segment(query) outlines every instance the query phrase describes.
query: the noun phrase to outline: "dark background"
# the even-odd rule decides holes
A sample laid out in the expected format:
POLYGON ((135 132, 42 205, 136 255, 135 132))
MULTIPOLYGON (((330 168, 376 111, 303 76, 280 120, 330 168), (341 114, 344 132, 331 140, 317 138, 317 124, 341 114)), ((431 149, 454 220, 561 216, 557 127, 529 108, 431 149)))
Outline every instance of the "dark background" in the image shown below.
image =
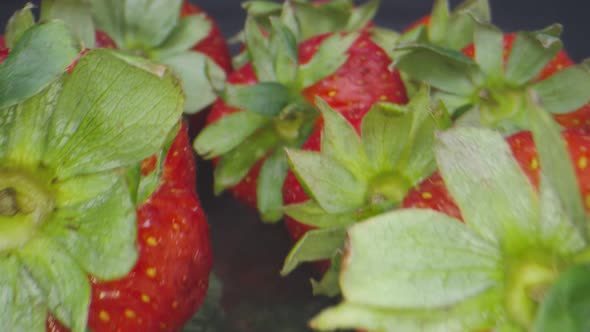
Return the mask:
MULTIPOLYGON (((216 264, 215 269, 216 279, 221 281, 221 291, 215 281, 212 294, 218 296, 223 308, 206 305, 186 331, 229 332, 290 332, 305 331, 305 322, 331 300, 323 298, 312 298, 308 280, 313 271, 300 268, 287 278, 281 278, 278 273, 291 244, 281 224, 265 225, 261 223, 256 214, 235 202, 228 196, 214 197, 211 193, 211 166, 199 160, 199 190, 210 225, 216 264)), ((587 38, 590 33, 590 21, 584 0, 491 0, 493 21, 505 31, 539 29, 556 22, 564 24, 563 38, 566 50, 576 62, 590 56, 590 43, 587 38)), ((379 25, 401 30, 418 18, 430 12, 433 0, 382 0, 381 9, 375 21, 379 25)), ((191 0, 210 14, 217 22, 226 37, 231 37, 240 31, 245 17, 239 0, 191 0)), ((13 11, 22 7, 28 1, 22 0, 0 0, 0 21, 3 27, 13 11)), ((453 6, 461 1, 451 0, 453 6)), ((37 5, 40 1, 31 1, 37 5)))

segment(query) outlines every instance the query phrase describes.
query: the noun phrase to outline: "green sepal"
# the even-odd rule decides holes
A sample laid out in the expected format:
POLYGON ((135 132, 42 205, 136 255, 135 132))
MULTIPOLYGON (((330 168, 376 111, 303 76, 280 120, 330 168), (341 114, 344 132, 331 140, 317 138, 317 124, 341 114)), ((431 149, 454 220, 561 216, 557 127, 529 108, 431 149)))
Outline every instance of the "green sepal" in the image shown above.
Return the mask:
POLYGON ((132 164, 151 155, 160 149, 170 130, 179 120, 182 112, 182 92, 178 82, 173 76, 166 72, 157 75, 134 66, 105 49, 96 49, 88 52, 77 64, 72 74, 67 77, 50 125, 46 144, 47 148, 43 159, 45 164, 55 169, 59 178, 67 178, 75 175, 102 171, 132 164), (110 98, 103 97, 108 90, 110 98))
POLYGON ((368 180, 364 171, 368 166, 369 161, 361 139, 352 125, 339 113, 334 110, 320 97, 316 97, 315 104, 320 112, 324 120, 324 125, 321 142, 321 150, 322 154, 335 160, 346 167, 357 179, 364 180, 368 180))
POLYGON ((270 120, 266 117, 253 112, 242 111, 225 116, 205 127, 201 133, 197 137, 192 146, 200 156, 206 159, 214 158, 224 154, 230 151, 242 143, 248 137, 258 129, 267 124, 270 120))
POLYGON ((435 0, 430 17, 430 21, 429 25, 427 29, 429 39, 435 44, 440 44, 444 42, 445 38, 447 38, 448 29, 451 13, 450 15, 450 11, 449 4, 447 0, 435 0))
POLYGON ((104 191, 96 194, 88 200, 70 205, 62 205, 51 217, 43 227, 43 232, 55 242, 60 244, 85 271, 100 279, 109 280, 125 276, 135 264, 138 254, 135 242, 137 231, 136 227, 135 205, 129 197, 129 193, 122 178, 114 173, 109 175, 98 175, 94 178, 82 178, 80 183, 73 179, 67 185, 75 191, 80 190, 84 184, 94 183, 103 180, 112 186, 104 191))
POLYGON ((314 55, 307 63, 301 65, 299 71, 299 79, 298 86, 302 89, 311 86, 321 80, 337 71, 348 59, 347 53, 352 44, 358 39, 359 35, 356 33, 350 33, 346 34, 334 34, 330 36, 323 41, 314 55))
POLYGON ((273 82, 277 81, 277 77, 274 66, 273 55, 270 49, 269 40, 264 35, 262 31, 262 27, 257 23, 255 19, 248 17, 246 20, 244 33, 245 37, 245 41, 250 60, 259 82, 273 82))
POLYGON ((470 96, 477 90, 477 85, 482 79, 482 75, 481 71, 475 62, 460 52, 428 44, 406 44, 398 47, 396 52, 397 56, 396 67, 407 74, 414 80, 423 81, 433 87, 443 91, 463 96, 470 96))
POLYGON ((341 213, 327 213, 315 200, 310 200, 300 203, 287 205, 283 207, 284 213, 290 217, 304 224, 320 228, 337 227, 337 226, 344 227, 353 224, 357 219, 356 213, 353 211, 348 211, 341 213))
POLYGON ((369 331, 397 331, 420 332, 427 331, 444 332, 481 331, 490 328, 502 310, 498 304, 501 300, 500 295, 493 291, 489 291, 479 296, 472 298, 458 305, 448 308, 425 310, 398 310, 386 308, 374 307, 358 303, 345 302, 334 307, 326 309, 316 316, 310 323, 312 328, 322 331, 329 331, 340 328, 345 329, 361 329, 369 331), (490 307, 492 314, 486 312, 490 307))
POLYGON ((357 6, 353 9, 346 26, 346 31, 356 31, 361 30, 366 27, 373 19, 377 13, 382 0, 370 0, 365 3, 357 6))
POLYGON ((348 233, 349 241, 348 245, 349 249, 343 263, 345 267, 341 276, 342 291, 347 301, 374 306, 404 309, 420 308, 424 309, 451 306, 470 297, 480 294, 498 283, 501 255, 499 249, 457 220, 440 213, 429 210, 406 209, 383 214, 351 227, 348 233), (364 282, 369 275, 372 282, 364 282))
POLYGON ((0 303, 3 309, 0 313, 0 323, 2 327, 8 331, 45 331, 46 327, 46 319, 48 308, 43 295, 30 274, 23 267, 20 261, 16 255, 8 255, 0 259, 0 303))
POLYGON ((312 262, 324 259, 330 259, 336 255, 339 250, 343 247, 346 236, 346 228, 340 227, 328 228, 311 230, 304 234, 302 238, 296 243, 289 253, 285 261, 281 271, 281 275, 285 276, 294 270, 299 265, 306 262, 312 262))
POLYGON ((280 13, 283 6, 281 4, 264 0, 253 0, 251 1, 244 1, 242 4, 242 8, 245 9, 248 15, 252 16, 258 19, 268 17, 272 15, 276 15, 280 13))
POLYGON ((127 0, 123 1, 117 0, 91 0, 94 12, 94 17, 97 24, 98 28, 108 33, 116 42, 118 46, 134 49, 152 49, 162 44, 175 28, 179 20, 179 14, 183 0, 127 0))
POLYGON ((7 48, 13 48, 20 37, 30 28, 35 24, 35 18, 31 10, 33 8, 33 4, 27 3, 24 8, 15 12, 10 18, 7 24, 5 34, 5 44, 7 48))
POLYGON ((535 84, 531 87, 537 94, 542 103, 545 110, 554 114, 561 114, 568 113, 581 107, 590 101, 590 60, 587 60, 578 65, 566 68, 535 84))
POLYGON ((273 52, 275 72, 276 73, 277 81, 282 84, 287 85, 296 80, 299 66, 297 43, 296 37, 291 30, 276 17, 271 17, 270 20, 272 28, 270 44, 274 46, 273 52))
POLYGON ((237 147, 221 156, 215 169, 214 174, 214 190, 216 194, 220 194, 224 190, 237 184, 246 176, 253 165, 260 159, 269 153, 277 145, 280 140, 272 128, 263 128, 246 139, 237 147))
MULTIPOLYGON (((204 14, 197 14, 181 18, 178 23, 167 37, 165 41, 154 50, 150 52, 152 57, 159 59, 167 58, 185 52, 190 49, 200 41, 208 36, 212 27, 211 21, 207 19, 204 14)), ((186 68, 191 68, 187 66, 186 68)))
POLYGON ((218 64, 205 54, 193 51, 187 51, 159 59, 161 63, 167 65, 177 76, 181 82, 185 97, 184 112, 187 114, 193 114, 204 109, 213 103, 217 98, 216 86, 223 83, 226 77, 225 72, 218 64))
POLYGON ((91 5, 88 1, 72 0, 42 0, 40 18, 45 21, 54 19, 61 20, 67 24, 78 36, 86 48, 91 48, 95 46, 96 37, 91 5))
POLYGON ((538 74, 555 56, 563 47, 561 40, 559 38, 561 31, 561 26, 556 24, 537 32, 523 32, 517 33, 506 64, 505 75, 506 80, 516 85, 522 85, 534 79, 538 74))
POLYGON ((473 41, 475 25, 475 20, 482 23, 489 23, 491 20, 491 14, 490 5, 488 0, 466 0, 460 4, 451 12, 447 29, 446 34, 439 35, 441 39, 432 41, 440 45, 449 47, 456 50, 459 50, 463 48, 473 41))
POLYGON ((476 22, 474 32, 474 46, 476 51, 475 54, 475 60, 485 74, 493 78, 497 78, 501 76, 504 68, 504 37, 502 31, 493 25, 479 22, 476 22))
POLYGON ((52 21, 39 24, 27 30, 19 39, 8 56, 0 66, 0 109, 14 105, 38 93, 62 75, 68 66, 78 55, 82 48, 77 39, 64 23, 59 21, 52 21))
POLYGON ((545 181, 557 191, 557 200, 563 207, 570 219, 585 239, 590 236, 587 217, 575 170, 569 153, 561 134, 561 130, 550 114, 543 109, 542 101, 539 101, 533 93, 530 97, 528 113, 530 124, 538 154, 539 162, 542 168, 545 181))
POLYGON ((340 294, 339 277, 339 273, 340 271, 342 258, 341 253, 337 253, 331 260, 329 269, 327 270, 319 281, 312 279, 310 280, 312 287, 312 292, 314 296, 323 295, 323 296, 334 297, 340 294))
POLYGON ((283 215, 282 207, 283 201, 282 186, 289 170, 289 165, 285 153, 282 149, 276 149, 271 155, 266 158, 262 165, 257 181, 257 207, 263 222, 267 222, 271 223, 280 221, 283 215))
POLYGON ((65 251, 62 247, 49 238, 40 236, 19 250, 18 256, 43 294, 47 306, 50 312, 73 332, 82 332, 86 330, 91 291, 87 275, 65 251))
POLYGON ((228 105, 265 116, 271 118, 279 114, 291 101, 291 94, 288 88, 281 84, 273 82, 262 82, 254 85, 239 85, 227 84, 222 92, 220 96, 224 101, 228 105))
POLYGON ((542 301, 536 317, 532 331, 537 332, 581 331, 586 331, 590 330, 590 295, 590 277, 590 265, 579 265, 570 268, 561 274, 560 277, 549 290, 542 301))
POLYGON ((321 207, 328 212, 335 213, 349 211, 350 206, 362 206, 364 202, 367 189, 367 185, 334 159, 317 152, 303 151, 288 149, 287 153, 291 167, 299 181, 306 190, 321 207))
POLYGON ((524 246, 523 238, 529 238, 538 217, 538 203, 535 192, 528 179, 522 172, 509 147, 500 133, 486 129, 466 128, 458 128, 453 133, 445 132, 439 134, 436 149, 437 160, 441 174, 449 191, 459 207, 465 220, 486 240, 506 246, 524 246), (482 210, 479 202, 486 202, 488 208, 482 210), (494 182, 488 179, 493 176, 494 182))

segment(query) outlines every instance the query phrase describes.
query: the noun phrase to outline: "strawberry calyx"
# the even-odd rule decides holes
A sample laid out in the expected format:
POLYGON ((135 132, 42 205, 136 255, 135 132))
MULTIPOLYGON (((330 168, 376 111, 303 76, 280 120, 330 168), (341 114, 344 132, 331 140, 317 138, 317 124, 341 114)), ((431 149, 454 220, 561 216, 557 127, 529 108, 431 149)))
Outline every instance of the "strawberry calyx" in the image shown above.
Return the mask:
MULTIPOLYGON (((361 328, 369 330, 389 330, 402 327, 409 331, 429 331, 444 330, 461 331, 498 330, 527 331, 532 330, 553 331, 540 323, 548 321, 561 328, 556 322, 580 322, 585 318, 570 307, 574 303, 560 279, 570 278, 569 271, 576 270, 578 258, 588 251, 587 230, 578 228, 573 219, 560 188, 554 185, 557 170, 563 171, 560 175, 574 174, 569 156, 552 156, 548 148, 542 147, 548 141, 536 141, 543 171, 539 192, 535 192, 532 185, 520 168, 501 134, 488 129, 457 127, 437 135, 436 157, 444 182, 460 209, 465 223, 441 213, 426 209, 402 209, 377 216, 350 228, 340 276, 344 302, 321 313, 310 323, 316 328, 324 330, 336 328, 361 328), (570 163, 570 170, 562 168, 570 163), (486 209, 480 208, 485 201, 486 209)), ((535 139, 542 133, 552 139, 559 129, 545 111, 536 110, 543 119, 532 118, 535 139)), ((553 151, 567 152, 564 144, 553 143, 553 151)), ((582 287, 587 276, 566 287, 582 287)), ((575 185, 570 194, 579 194, 575 185)))
POLYGON ((436 89, 437 95, 449 109, 454 119, 464 118, 468 121, 498 128, 508 133, 531 128, 526 117, 529 91, 535 91, 544 102, 544 108, 549 112, 557 115, 573 112, 588 103, 590 96, 587 89, 590 85, 590 77, 586 64, 566 68, 542 80, 538 79, 545 66, 561 52, 562 44, 559 38, 561 27, 557 24, 536 32, 519 32, 515 34, 504 34, 494 26, 480 22, 474 19, 473 48, 467 48, 463 51, 470 57, 458 51, 426 43, 410 43, 399 45, 395 53, 398 55, 397 66, 407 79, 430 84, 436 89))
POLYGON ((217 98, 214 86, 225 80, 226 70, 206 54, 194 49, 197 44, 206 39, 213 28, 213 21, 203 13, 189 13, 180 17, 184 0, 132 1, 110 1, 94 0, 86 2, 67 0, 44 0, 41 7, 42 18, 57 18, 67 22, 86 44, 93 46, 98 42, 95 31, 103 31, 113 40, 119 50, 131 55, 144 57, 154 62, 166 65, 181 79, 186 94, 185 113, 190 114, 196 113, 206 108, 217 98))
POLYGON ((322 101, 316 101, 324 120, 324 130, 321 143, 321 152, 313 152, 290 150, 287 153, 292 170, 312 199, 284 207, 285 214, 298 222, 317 228, 306 233, 295 245, 286 259, 282 274, 288 274, 301 263, 331 258, 343 248, 344 228, 352 224, 390 210, 399 205, 410 189, 432 173, 436 167, 432 147, 435 132, 446 128, 452 124, 443 106, 432 104, 428 87, 424 86, 408 105, 399 105, 387 103, 378 103, 364 116, 361 126, 361 132, 357 133, 350 123, 322 101), (323 235, 332 236, 333 232, 340 234, 339 241, 328 241, 323 235))
POLYGON ((179 82, 168 72, 139 60, 106 50, 91 50, 83 55, 70 73, 65 70, 80 50, 71 32, 60 21, 51 21, 30 27, 17 39, 9 56, 0 66, 1 70, 15 75, 2 75, 0 86, 12 86, 0 94, 1 116, 0 138, 0 287, 4 304, 0 317, 4 328, 11 331, 45 331, 49 314, 73 332, 86 331, 91 292, 89 276, 101 280, 110 280, 126 276, 137 260, 137 224, 135 207, 125 173, 147 157, 160 151, 166 139, 181 117, 183 97, 179 82), (64 46, 59 52, 52 46, 64 46))

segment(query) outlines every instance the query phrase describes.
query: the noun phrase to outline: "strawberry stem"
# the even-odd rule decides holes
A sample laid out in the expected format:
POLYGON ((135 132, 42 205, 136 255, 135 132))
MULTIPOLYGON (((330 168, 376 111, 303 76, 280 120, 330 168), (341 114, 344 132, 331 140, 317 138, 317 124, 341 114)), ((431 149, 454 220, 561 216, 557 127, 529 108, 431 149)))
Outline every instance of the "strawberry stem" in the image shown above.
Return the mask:
POLYGON ((55 204, 49 192, 41 185, 28 175, 18 171, 12 170, 0 170, 0 251, 12 249, 19 247, 26 243, 34 234, 39 224, 43 222, 47 216, 54 208, 55 204))

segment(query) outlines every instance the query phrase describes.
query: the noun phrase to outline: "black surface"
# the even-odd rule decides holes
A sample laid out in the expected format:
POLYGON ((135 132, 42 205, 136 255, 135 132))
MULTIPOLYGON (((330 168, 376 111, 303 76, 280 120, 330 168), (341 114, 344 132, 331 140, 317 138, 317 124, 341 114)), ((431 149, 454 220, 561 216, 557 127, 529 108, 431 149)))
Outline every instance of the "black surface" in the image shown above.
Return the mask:
MULTIPOLYGON (((279 277, 278 272, 290 244, 282 225, 262 225, 255 213, 240 205, 227 196, 215 197, 211 194, 211 168, 209 164, 200 162, 199 190, 211 227, 216 263, 215 270, 223 283, 221 301, 226 312, 211 314, 210 319, 217 318, 205 331, 242 332, 250 331, 267 332, 305 331, 305 321, 329 301, 322 298, 312 300, 308 279, 311 272, 301 268, 288 278, 279 277)), ((565 26, 563 36, 566 50, 576 62, 590 56, 590 43, 586 37, 590 32, 590 21, 585 6, 580 5, 587 0, 491 0, 494 22, 506 31, 521 29, 538 29, 558 21, 565 26)), ((430 11, 432 0, 383 0, 381 11, 375 21, 379 25, 401 29, 430 11)), ((226 37, 231 37, 239 31, 245 19, 239 0, 210 0, 206 1, 193 1, 216 19, 226 37)), ((0 22, 6 22, 11 13, 25 4, 26 0, 0 0, 0 22)), ((454 5, 460 1, 451 1, 454 5)))

